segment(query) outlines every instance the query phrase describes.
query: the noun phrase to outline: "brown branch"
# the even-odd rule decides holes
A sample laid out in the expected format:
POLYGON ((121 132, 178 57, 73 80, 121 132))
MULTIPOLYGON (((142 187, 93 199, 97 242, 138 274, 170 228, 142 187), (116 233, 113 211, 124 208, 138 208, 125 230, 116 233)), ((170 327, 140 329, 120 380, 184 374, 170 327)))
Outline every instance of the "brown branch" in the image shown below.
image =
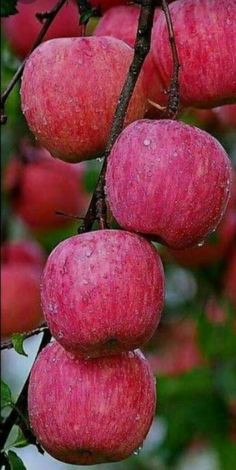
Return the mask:
POLYGON ((96 189, 91 200, 83 225, 79 228, 78 232, 80 233, 88 231, 92 228, 94 222, 98 217, 100 229, 103 229, 107 227, 107 209, 105 201, 105 192, 104 194, 105 179, 108 157, 115 142, 118 136, 122 131, 127 110, 140 72, 144 61, 150 49, 151 34, 154 16, 155 4, 155 0, 143 0, 140 12, 139 20, 133 58, 130 68, 117 105, 111 129, 110 134, 104 154, 104 161, 97 185, 96 189))
POLYGON ((166 110, 163 115, 163 117, 176 118, 179 110, 179 102, 180 98, 179 93, 179 74, 180 64, 175 39, 172 20, 171 17, 168 4, 167 4, 166 0, 162 0, 162 8, 164 12, 168 29, 169 41, 171 48, 172 55, 173 61, 173 71, 170 86, 168 92, 168 102, 166 110))
POLYGON ((1 102, 0 106, 1 110, 1 124, 5 124, 7 120, 7 116, 5 115, 4 110, 5 104, 8 97, 18 81, 21 77, 27 60, 29 56, 32 52, 42 41, 52 23, 59 12, 66 2, 66 0, 59 0, 51 10, 47 14, 47 18, 42 27, 30 51, 30 52, 21 64, 10 82, 5 90, 1 95, 1 102))
MULTIPOLYGON (((25 333, 23 333, 24 337, 24 339, 27 339, 33 336, 35 336, 46 331, 48 331, 48 326, 47 328, 46 324, 42 324, 41 326, 29 332, 25 333)), ((10 340, 2 342, 1 345, 0 350, 10 349, 14 347, 11 338, 10 340)))

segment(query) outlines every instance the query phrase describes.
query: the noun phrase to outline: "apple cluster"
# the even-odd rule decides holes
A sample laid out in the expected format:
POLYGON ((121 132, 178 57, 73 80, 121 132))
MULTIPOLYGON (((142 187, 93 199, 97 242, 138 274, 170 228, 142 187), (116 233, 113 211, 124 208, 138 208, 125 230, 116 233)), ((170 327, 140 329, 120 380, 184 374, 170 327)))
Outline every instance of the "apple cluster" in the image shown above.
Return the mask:
MULTIPOLYGON (((62 461, 75 464, 91 464, 116 461, 126 458, 140 448, 149 430, 155 412, 156 387, 148 362, 139 350, 153 335, 159 323, 164 303, 164 274, 160 256, 151 241, 158 241, 174 251, 195 247, 217 228, 226 210, 231 191, 232 177, 230 161, 224 149, 214 137, 199 128, 169 119, 145 119, 150 108, 150 99, 166 104, 166 93, 171 77, 172 61, 164 14, 157 9, 152 36, 152 47, 137 82, 125 119, 124 127, 109 155, 105 186, 107 202, 120 228, 99 230, 74 236, 62 241, 50 254, 42 276, 41 297, 43 313, 54 339, 39 355, 31 372, 29 388, 29 412, 30 422, 37 439, 51 455, 62 461)), ((121 38, 106 32, 106 19, 116 15, 115 10, 108 10, 93 37, 67 37, 52 39, 41 44, 27 60, 22 79, 21 91, 22 109, 28 124, 39 143, 55 157, 68 163, 76 163, 103 155, 117 104, 133 57, 133 46, 139 11, 137 7, 121 6, 130 16, 132 26, 129 32, 120 28, 121 38)), ((234 0, 228 0, 226 9, 221 0, 175 0, 170 6, 181 64, 180 83, 181 106, 211 107, 236 102, 236 61, 231 40, 235 26, 236 5, 234 0), (219 43, 221 47, 220 61, 218 50, 219 43)), ((23 197, 18 208, 30 222, 32 218, 29 207, 25 209, 23 197)), ((68 190, 64 192, 69 201, 73 176, 68 174, 68 190)), ((24 176, 26 191, 31 175, 29 166, 24 176)), ((106 9, 109 2, 92 2, 106 9)))

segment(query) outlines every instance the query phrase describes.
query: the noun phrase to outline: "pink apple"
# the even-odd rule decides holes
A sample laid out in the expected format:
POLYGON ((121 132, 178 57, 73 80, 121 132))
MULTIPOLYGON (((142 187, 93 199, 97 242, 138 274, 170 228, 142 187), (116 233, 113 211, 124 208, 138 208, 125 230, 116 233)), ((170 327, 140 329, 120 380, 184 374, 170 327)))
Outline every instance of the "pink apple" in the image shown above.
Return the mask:
MULTIPOLYGON (((180 95, 182 105, 208 108, 224 104, 236 102, 236 60, 234 39, 236 35, 236 0, 228 0, 224 2, 220 0, 179 0, 170 4, 170 9, 179 57, 181 66, 180 71, 180 95)), ((173 63, 166 22, 163 12, 155 24, 153 38, 153 51, 154 61, 164 85, 168 89, 172 75, 173 63)))
POLYGON ((14 241, 8 241, 4 242, 1 246, 1 258, 3 263, 24 263, 35 266, 43 267, 45 260, 45 255, 42 248, 37 242, 30 240, 18 240, 14 241))
POLYGON ((40 303, 40 283, 41 271, 38 267, 25 262, 5 262, 1 268, 1 337, 7 337, 15 333, 21 333, 30 331, 38 326, 43 319, 40 303))
POLYGON ((87 197, 83 185, 84 165, 72 165, 52 158, 45 149, 36 147, 26 146, 22 150, 27 162, 22 162, 17 158, 13 158, 7 168, 5 176, 5 189, 9 191, 11 204, 14 211, 31 229, 41 231, 49 230, 66 225, 71 222, 68 218, 56 215, 56 211, 60 211, 80 217, 87 203, 87 197))
POLYGON ((45 268, 42 281, 42 304, 45 317, 52 334, 65 349, 76 352, 81 355, 95 357, 130 350, 140 346, 152 336, 159 322, 164 300, 164 275, 160 258, 154 247, 141 237, 130 233, 117 230, 101 230, 72 237, 60 243, 50 255, 45 268))
POLYGON ((87 465, 117 461, 127 458, 141 446, 149 430, 155 411, 155 384, 147 361, 140 351, 129 352, 114 356, 87 360, 74 357, 63 349, 57 342, 53 342, 42 351, 32 369, 29 386, 28 401, 29 418, 33 431, 43 448, 55 458, 67 463, 87 465))
MULTIPOLYGON (((88 38, 57 39, 46 42, 37 48, 29 58, 24 71, 21 90, 22 108, 31 129, 41 144, 55 156, 67 161, 74 162, 94 158, 103 152, 105 148, 118 99, 125 81, 133 55, 133 50, 127 45, 118 39, 106 37, 86 37, 88 38)), ((146 101, 143 89, 141 75, 131 101, 126 119, 126 125, 144 115, 146 107, 146 101)))
POLYGON ((212 136, 201 130, 183 123, 170 120, 140 120, 127 127, 118 138, 109 157, 106 179, 106 188, 108 201, 113 214, 119 224, 126 230, 147 234, 172 248, 178 249, 190 247, 199 243, 217 227, 223 216, 229 199, 231 186, 231 165, 226 153, 223 148, 212 136))
MULTIPOLYGON (((36 17, 35 13, 49 11, 55 4, 55 0, 35 0, 31 2, 18 2, 17 5, 18 14, 5 18, 3 24, 3 30, 13 51, 20 57, 24 58, 29 52, 42 27, 42 25, 36 17)), ((76 2, 70 0, 61 10, 56 17, 49 29, 44 39, 45 40, 62 37, 75 37, 80 36, 82 31, 79 22, 78 8, 75 3, 76 2)))

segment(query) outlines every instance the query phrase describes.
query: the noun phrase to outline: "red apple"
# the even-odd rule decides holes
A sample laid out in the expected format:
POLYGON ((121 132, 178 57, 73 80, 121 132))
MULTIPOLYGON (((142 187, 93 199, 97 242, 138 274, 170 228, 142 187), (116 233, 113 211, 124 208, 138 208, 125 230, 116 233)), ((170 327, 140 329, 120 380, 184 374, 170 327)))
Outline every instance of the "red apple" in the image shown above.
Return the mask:
MULTIPOLYGON (((28 60, 24 71, 21 90, 22 102, 22 108, 31 129, 41 144, 45 147, 55 156, 67 161, 74 162, 94 158, 104 151, 118 99, 129 69, 133 54, 132 49, 120 40, 109 37, 86 37, 88 38, 57 39, 44 43, 35 50, 28 60)), ((130 104, 126 121, 126 125, 144 115, 146 107, 146 102, 142 85, 142 77, 140 77, 130 104)))
POLYGON ((42 248, 37 242, 29 240, 19 240, 15 241, 10 241, 4 242, 1 246, 1 258, 3 263, 23 263, 40 267, 43 267, 45 260, 45 255, 42 248))
MULTIPOLYGON (((35 0, 31 2, 18 2, 17 5, 18 14, 5 18, 3 24, 3 30, 13 51, 20 57, 24 58, 30 51, 34 42, 42 27, 42 25, 36 17, 35 13, 49 11, 55 4, 55 0, 35 0)), ((81 35, 81 26, 79 23, 79 19, 78 8, 74 2, 70 1, 60 10, 48 31, 44 39, 45 40, 62 37, 76 37, 81 35)))
POLYGON ((88 360, 74 357, 63 349, 57 342, 53 342, 42 351, 33 367, 30 378, 28 398, 29 417, 33 431, 41 445, 55 458, 67 463, 89 465, 98 463, 119 461, 126 458, 136 451, 142 444, 149 430, 155 411, 155 384, 148 363, 139 350, 109 357, 92 359, 88 360))
POLYGON ((226 105, 214 109, 213 111, 214 111, 220 123, 224 126, 236 129, 236 105, 226 105))
POLYGON ((42 282, 42 304, 45 317, 52 334, 64 348, 82 355, 94 357, 130 350, 140 346, 152 336, 159 322, 164 300, 164 275, 161 260, 155 248, 141 237, 130 233, 117 230, 102 230, 71 237, 58 245, 49 257, 44 272, 42 282))
POLYGON ((151 368, 154 374, 159 374, 171 376, 176 376, 185 373, 202 364, 203 360, 199 348, 197 338, 196 324, 191 320, 184 320, 177 324, 163 325, 160 329, 160 334, 157 335, 157 349, 154 353, 149 353, 148 358, 151 368))
POLYGON ((6 337, 11 335, 14 333, 21 333, 30 331, 38 326, 42 320, 42 312, 40 302, 40 284, 41 270, 37 266, 31 265, 27 262, 7 262, 2 265, 1 270, 1 336, 6 337))
POLYGON ((213 231, 221 221, 229 199, 231 186, 231 165, 226 153, 221 145, 212 136, 201 130, 183 123, 170 120, 141 120, 130 125, 121 133, 112 150, 109 158, 106 179, 106 188, 109 205, 116 220, 124 229, 150 235, 170 247, 176 249, 191 247, 199 243, 213 231))
POLYGON ((41 148, 26 146, 23 150, 23 154, 26 158, 26 162, 22 162, 16 158, 11 161, 6 171, 5 180, 5 188, 10 192, 10 198, 13 209, 31 229, 40 231, 50 230, 70 223, 70 219, 57 215, 55 211, 60 211, 77 216, 80 216, 84 209, 87 202, 87 198, 83 185, 83 181, 84 167, 80 165, 71 165, 61 161, 52 158, 46 150, 41 148))
MULTIPOLYGON (((170 4, 170 9, 179 57, 181 66, 180 71, 180 95, 182 105, 206 108, 236 102, 236 65, 235 42, 231 39, 236 37, 236 0, 228 0, 224 2, 220 0, 179 0, 170 4)), ((164 13, 162 13, 155 24, 153 38, 153 53, 155 64, 167 90, 170 83, 173 67, 173 63, 166 22, 164 13)))

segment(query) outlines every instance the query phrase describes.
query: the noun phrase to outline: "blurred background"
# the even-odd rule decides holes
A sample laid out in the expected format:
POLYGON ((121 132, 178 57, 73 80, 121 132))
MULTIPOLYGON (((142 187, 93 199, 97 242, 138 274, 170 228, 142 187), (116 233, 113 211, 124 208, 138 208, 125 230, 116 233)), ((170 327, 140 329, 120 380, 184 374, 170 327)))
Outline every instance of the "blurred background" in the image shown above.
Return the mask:
MULTIPOLYGON (((219 227, 203 245, 187 250, 175 252, 155 244, 161 255, 164 264, 166 279, 166 301, 161 323, 155 335, 146 347, 145 353, 157 378, 157 415, 149 434, 140 453, 123 462, 117 464, 99 465, 99 470, 190 470, 233 470, 236 460, 236 178, 234 177, 233 190, 227 210, 219 227)), ((2 131, 2 189, 1 193, 2 221, 1 261, 2 265, 2 301, 8 316, 7 320, 2 316, 2 335, 5 339, 14 332, 23 332, 37 327, 42 320, 39 297, 40 275, 47 256, 60 241, 75 234, 88 205, 97 180, 102 161, 96 160, 81 164, 71 165, 52 159, 45 149, 40 148, 28 129, 20 108, 19 83, 7 101, 6 112, 8 120, 2 131)), ((211 110, 187 109, 178 118, 204 129, 217 138, 227 151, 235 169, 236 163, 236 104, 211 110)), ((2 352, 2 379, 9 385, 14 399, 18 396, 36 354, 41 340, 40 335, 24 341, 27 357, 17 354, 13 349, 2 352)), ((28 18, 26 33, 6 25, 2 32, 2 90, 6 87, 32 42, 30 22, 28 18)), ((38 452, 36 447, 24 445, 13 449, 22 459, 28 470, 63 470, 75 468, 83 468, 64 464, 38 452)), ((14 428, 7 445, 9 449, 15 441, 18 430, 14 428)), ((88 27, 92 30, 98 20, 91 20, 88 27)), ((55 31, 54 35, 65 35, 65 31, 55 31)), ((80 29, 77 19, 74 28, 80 29)), ((76 31, 67 33, 76 36, 76 31)))

